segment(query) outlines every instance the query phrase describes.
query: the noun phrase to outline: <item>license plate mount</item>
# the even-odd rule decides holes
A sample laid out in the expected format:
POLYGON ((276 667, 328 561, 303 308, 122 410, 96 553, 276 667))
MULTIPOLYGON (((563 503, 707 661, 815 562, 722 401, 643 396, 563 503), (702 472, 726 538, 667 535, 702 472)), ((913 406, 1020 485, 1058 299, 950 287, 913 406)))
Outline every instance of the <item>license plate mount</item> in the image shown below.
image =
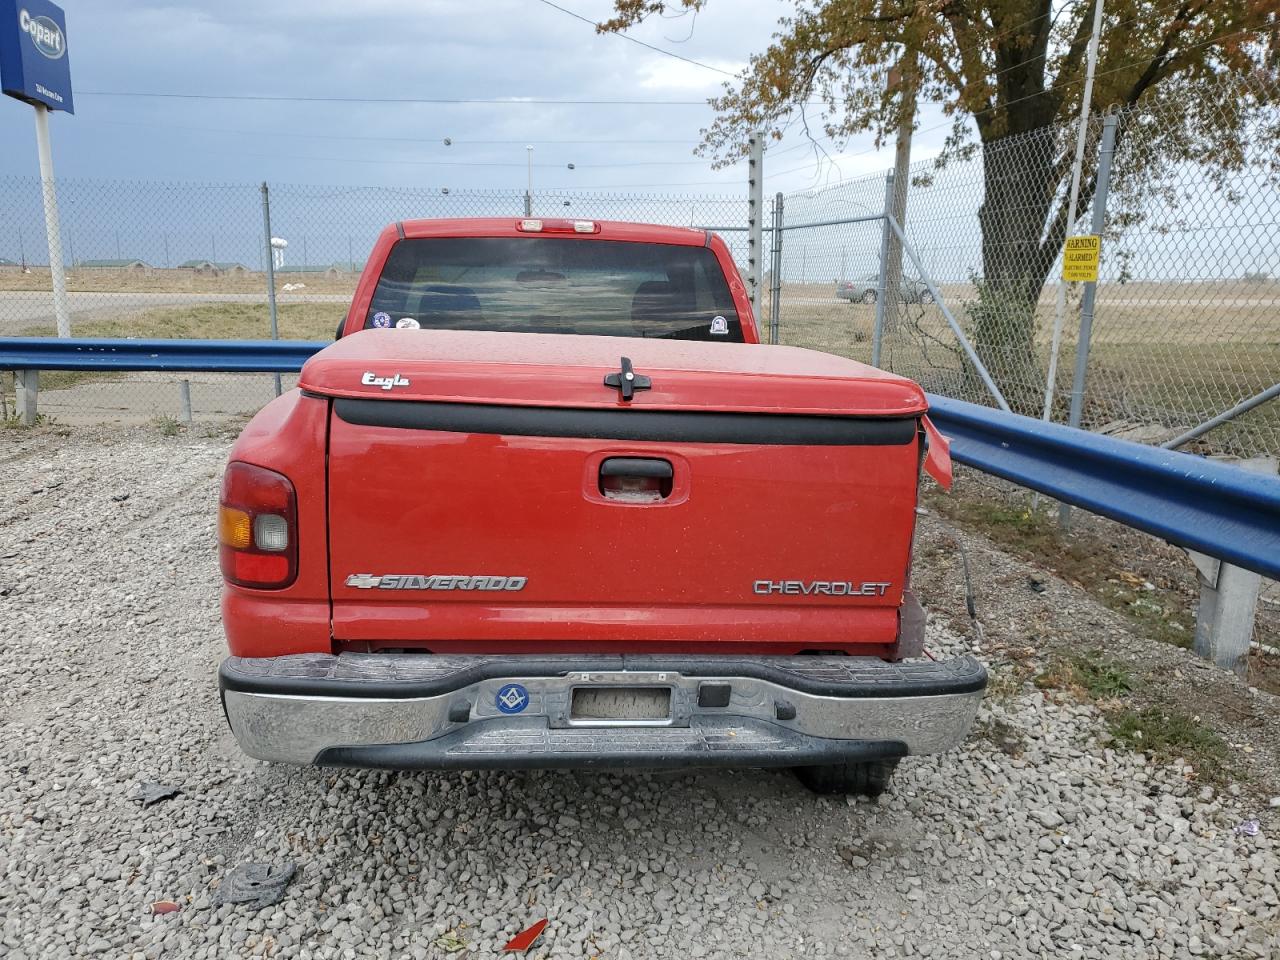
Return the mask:
POLYGON ((649 725, 670 724, 672 717, 672 689, 667 686, 629 686, 601 685, 575 687, 572 691, 569 720, 573 724, 626 725, 649 725))

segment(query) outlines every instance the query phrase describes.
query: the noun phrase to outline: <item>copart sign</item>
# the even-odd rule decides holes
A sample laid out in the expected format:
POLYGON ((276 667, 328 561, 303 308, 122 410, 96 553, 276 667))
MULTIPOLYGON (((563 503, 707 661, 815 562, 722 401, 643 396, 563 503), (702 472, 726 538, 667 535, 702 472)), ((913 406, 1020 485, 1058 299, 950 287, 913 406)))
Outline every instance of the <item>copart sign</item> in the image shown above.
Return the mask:
POLYGON ((65 14, 61 8, 45 0, 0 0, 0 87, 7 94, 23 101, 70 113, 74 113, 65 14))

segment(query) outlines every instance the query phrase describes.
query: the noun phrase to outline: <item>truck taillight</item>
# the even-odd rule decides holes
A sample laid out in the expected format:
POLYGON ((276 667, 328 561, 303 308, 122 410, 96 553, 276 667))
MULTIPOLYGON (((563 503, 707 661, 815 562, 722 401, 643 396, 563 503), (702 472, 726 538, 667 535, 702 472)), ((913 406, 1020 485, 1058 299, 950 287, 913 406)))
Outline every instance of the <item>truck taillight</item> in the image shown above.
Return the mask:
POLYGON ((241 462, 231 462, 224 473, 220 496, 218 526, 220 568, 226 581, 240 586, 261 589, 278 589, 288 586, 296 578, 298 549, 295 490, 288 478, 272 470, 241 462))
POLYGON ((600 232, 600 226, 596 221, 580 220, 552 219, 548 220, 540 219, 524 219, 517 222, 516 227, 520 232, 531 233, 566 233, 595 234, 600 232))

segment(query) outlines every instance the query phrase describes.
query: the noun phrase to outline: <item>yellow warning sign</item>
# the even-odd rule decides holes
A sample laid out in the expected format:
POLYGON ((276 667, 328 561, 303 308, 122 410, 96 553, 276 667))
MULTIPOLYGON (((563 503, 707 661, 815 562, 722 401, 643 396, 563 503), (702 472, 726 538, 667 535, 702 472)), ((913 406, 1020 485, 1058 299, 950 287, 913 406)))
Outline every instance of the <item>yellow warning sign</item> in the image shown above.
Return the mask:
POLYGON ((1096 282, 1098 278, 1100 251, 1100 237, 1096 235, 1086 235, 1067 238, 1063 258, 1063 280, 1070 282, 1096 282))

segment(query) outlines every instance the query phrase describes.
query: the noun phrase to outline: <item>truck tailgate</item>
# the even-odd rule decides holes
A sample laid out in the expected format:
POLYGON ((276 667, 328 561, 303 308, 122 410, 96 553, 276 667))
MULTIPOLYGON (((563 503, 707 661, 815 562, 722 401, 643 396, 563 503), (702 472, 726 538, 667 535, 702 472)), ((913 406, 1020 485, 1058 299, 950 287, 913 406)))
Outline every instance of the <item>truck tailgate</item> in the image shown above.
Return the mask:
MULTIPOLYGON (((707 388, 708 371, 663 369, 666 347, 700 347, 721 357, 729 345, 673 344, 612 340, 581 376, 581 392, 559 386, 560 404, 512 402, 522 383, 537 383, 527 372, 471 370, 476 382, 463 390, 458 358, 434 361, 441 375, 407 357, 375 365, 379 376, 399 374, 409 388, 404 399, 379 386, 333 398, 329 434, 329 542, 334 638, 348 649, 421 649, 436 652, 797 652, 816 649, 874 652, 894 643, 908 564, 920 451, 917 410, 901 400, 875 399, 871 415, 820 415, 736 410, 726 386, 707 388), (602 383, 623 349, 635 354, 635 371, 651 377, 655 388, 626 402, 602 383), (448 380, 448 400, 430 396, 431 384, 448 380), (650 402, 662 383, 662 409, 650 402)), ((769 386, 776 401, 794 392, 796 408, 822 409, 824 383, 847 396, 851 384, 838 378, 788 378, 776 371, 769 386)), ((568 338, 507 335, 554 342, 568 338)), ((556 375, 572 384, 561 362, 556 375)))

